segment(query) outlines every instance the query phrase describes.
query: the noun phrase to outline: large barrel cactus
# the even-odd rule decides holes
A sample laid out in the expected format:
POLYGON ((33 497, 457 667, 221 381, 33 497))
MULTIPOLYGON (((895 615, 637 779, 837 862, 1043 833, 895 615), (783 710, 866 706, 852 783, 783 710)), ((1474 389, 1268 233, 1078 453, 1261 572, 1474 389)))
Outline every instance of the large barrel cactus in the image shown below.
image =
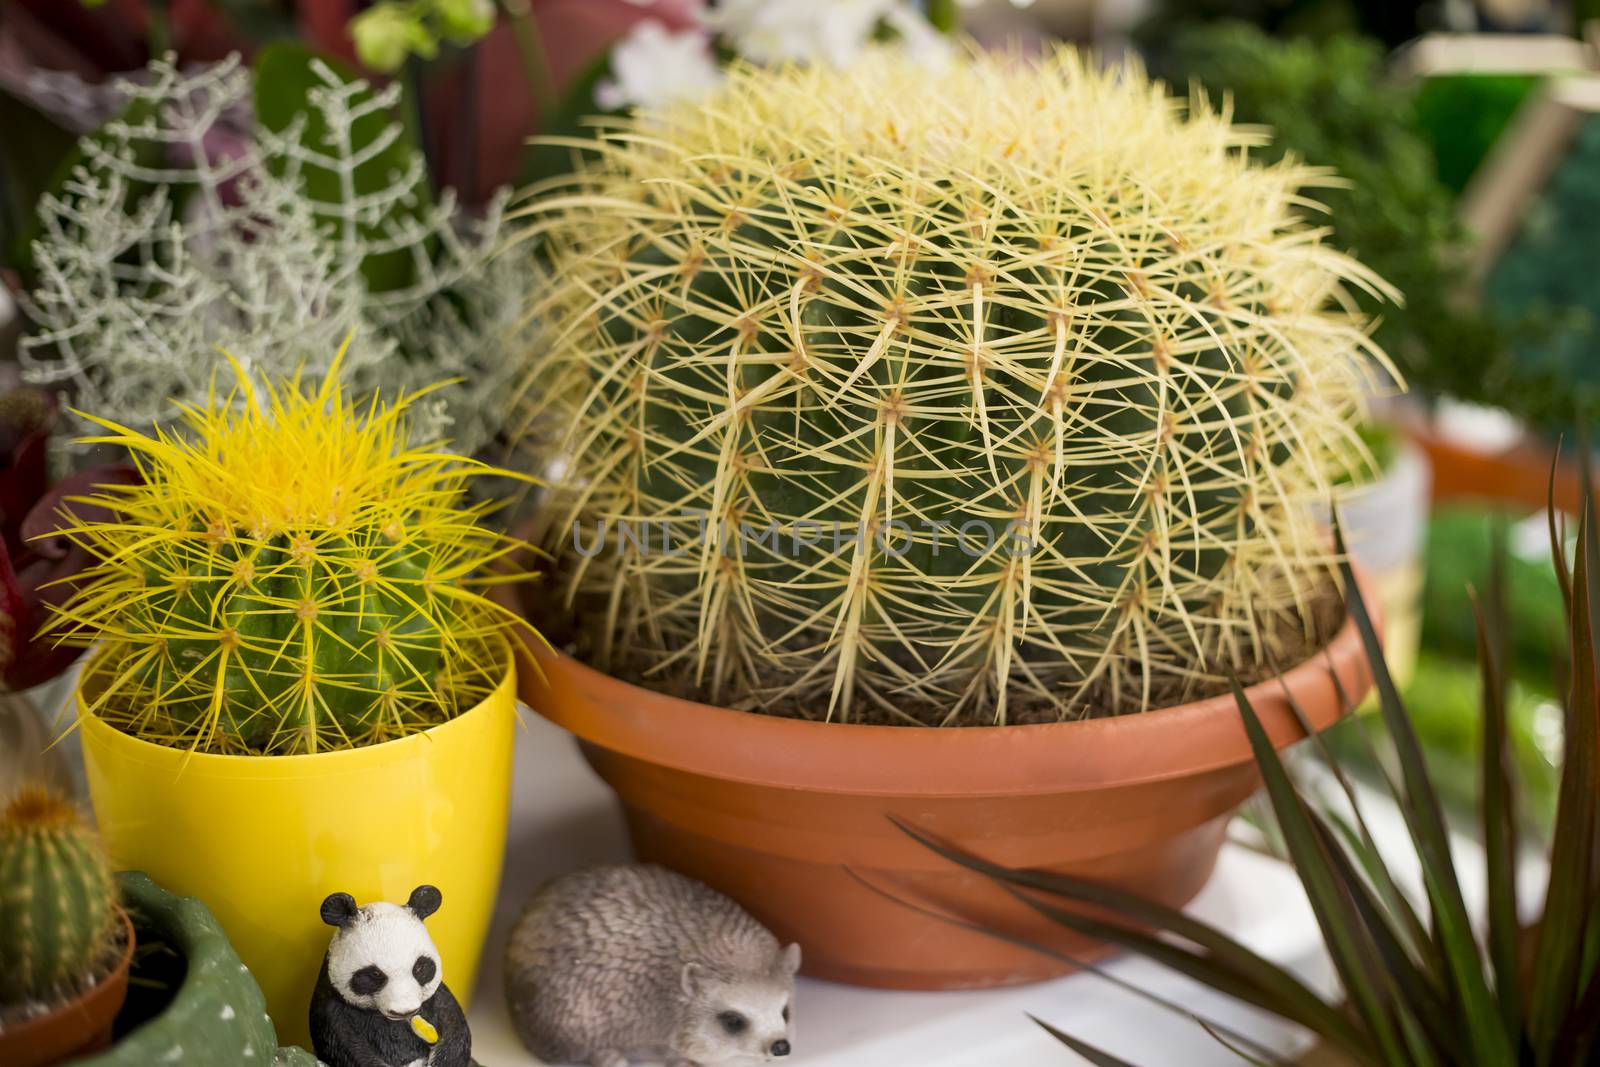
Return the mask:
POLYGON ((0 1006, 33 1001, 52 1002, 69 998, 102 976, 95 971, 105 963, 116 942, 118 894, 109 863, 96 836, 75 806, 46 787, 25 784, 11 797, 0 817, 0 1006))
POLYGON ((844 720, 1001 723, 1136 710, 1176 701, 1314 645, 1329 547, 1307 512, 1358 447, 1350 426, 1378 354, 1348 300, 1351 285, 1385 291, 1382 281, 1326 245, 1302 188, 1323 176, 1292 163, 1260 167, 1249 156, 1261 139, 1200 102, 1186 108, 1133 68, 1102 71, 1070 50, 1036 61, 976 55, 930 68, 885 50, 850 69, 738 69, 705 105, 647 114, 597 133, 574 180, 530 199, 525 232, 548 264, 531 311, 548 325, 526 386, 528 431, 566 481, 549 530, 594 663, 664 689, 736 706, 844 720))
POLYGON ((480 585, 511 542, 478 522, 490 506, 465 499, 469 480, 490 469, 439 449, 409 444, 406 413, 416 396, 403 396, 388 406, 353 407, 332 374, 314 391, 297 381, 260 391, 241 373, 235 394, 185 414, 184 436, 150 436, 107 422, 102 442, 129 450, 144 475, 142 485, 107 487, 95 499, 110 515, 67 530, 100 560, 54 623, 70 639, 99 642, 83 686, 90 710, 121 729, 156 742, 221 753, 262 754, 304 753, 376 743, 433 726, 482 699, 507 668, 509 655, 499 638, 511 617, 484 597, 480 585))

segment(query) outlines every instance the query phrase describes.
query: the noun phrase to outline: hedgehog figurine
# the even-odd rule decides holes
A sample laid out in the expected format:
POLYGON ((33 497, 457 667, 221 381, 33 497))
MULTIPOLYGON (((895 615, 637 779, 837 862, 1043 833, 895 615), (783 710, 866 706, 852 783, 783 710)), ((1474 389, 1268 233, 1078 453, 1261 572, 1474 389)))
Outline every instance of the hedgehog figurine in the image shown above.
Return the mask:
POLYGON ((441 906, 441 892, 430 884, 416 887, 404 906, 378 901, 359 907, 350 893, 331 893, 320 906, 323 921, 336 928, 317 981, 310 1009, 310 1030, 316 1056, 330 1067, 471 1067, 471 1036, 463 1011, 441 978, 439 955, 423 922, 441 906))
POLYGON ((572 873, 546 884, 533 897, 511 933, 505 969, 510 1014, 521 1040, 538 1058, 551 1063, 619 1067, 637 1059, 680 1067, 756 1061, 789 1055, 791 1048, 791 1012, 801 948, 796 943, 785 946, 735 902, 702 884, 656 865, 602 867, 572 873))

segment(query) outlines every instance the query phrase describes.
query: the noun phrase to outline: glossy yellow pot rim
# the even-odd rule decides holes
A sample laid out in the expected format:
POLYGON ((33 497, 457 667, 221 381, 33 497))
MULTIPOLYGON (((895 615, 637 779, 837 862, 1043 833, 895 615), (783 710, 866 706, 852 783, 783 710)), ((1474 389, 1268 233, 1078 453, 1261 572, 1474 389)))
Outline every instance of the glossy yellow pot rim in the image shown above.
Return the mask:
POLYGON ((493 691, 468 710, 426 730, 375 745, 313 753, 274 755, 241 755, 208 753, 163 745, 127 734, 88 711, 81 686, 74 692, 80 728, 85 734, 85 744, 92 740, 104 748, 118 750, 118 758, 146 766, 171 769, 173 773, 208 778, 271 780, 312 776, 322 777, 361 772, 377 764, 405 758, 455 733, 474 729, 470 720, 493 714, 495 705, 516 699, 517 676, 511 645, 502 638, 500 642, 504 667, 493 691))

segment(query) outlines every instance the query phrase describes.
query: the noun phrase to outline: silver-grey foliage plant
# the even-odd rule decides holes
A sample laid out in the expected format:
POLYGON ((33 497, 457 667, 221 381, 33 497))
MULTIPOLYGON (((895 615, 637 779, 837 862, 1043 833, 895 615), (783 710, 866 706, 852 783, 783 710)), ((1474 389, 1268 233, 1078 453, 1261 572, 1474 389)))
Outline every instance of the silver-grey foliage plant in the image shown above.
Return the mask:
POLYGON ((238 118, 250 114, 254 76, 235 57, 191 73, 157 60, 141 78, 120 84, 130 104, 122 117, 80 143, 81 158, 60 189, 39 202, 40 234, 31 247, 38 281, 27 302, 35 330, 21 344, 25 375, 38 385, 71 387, 74 406, 141 428, 165 423, 177 414, 175 402, 204 403, 227 350, 262 380, 302 372, 311 380, 322 377, 346 336, 354 334, 342 371, 356 394, 414 388, 455 377, 460 381, 436 393, 420 434, 448 436, 462 452, 476 452, 492 440, 504 421, 509 346, 521 333, 519 260, 492 256, 506 197, 494 198, 481 218, 468 222, 449 191, 430 199, 423 159, 414 150, 381 187, 362 191, 354 180, 357 169, 381 158, 404 133, 399 123, 388 122, 377 136, 357 136, 358 123, 397 104, 398 85, 374 92, 362 81, 347 81, 319 60, 309 64, 317 83, 306 96, 320 123, 303 114, 280 134, 238 118), (398 253, 411 263, 407 284, 382 291, 368 285, 362 262, 398 253), (338 178, 338 199, 309 197, 304 177, 314 169, 338 178))

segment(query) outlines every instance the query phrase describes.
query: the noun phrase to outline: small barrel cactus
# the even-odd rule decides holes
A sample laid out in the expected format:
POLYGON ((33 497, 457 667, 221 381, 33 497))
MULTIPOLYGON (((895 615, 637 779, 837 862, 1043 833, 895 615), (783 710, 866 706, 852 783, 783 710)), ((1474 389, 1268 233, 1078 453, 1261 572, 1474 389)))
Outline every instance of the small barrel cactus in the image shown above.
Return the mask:
POLYGON ((95 972, 116 943, 118 895, 109 863, 95 834, 74 805, 43 785, 25 784, 15 793, 0 816, 0 1006, 33 1001, 51 1002, 75 994, 81 986, 97 977, 95 972))
POLYGON ((388 406, 352 407, 333 372, 313 391, 296 381, 258 391, 241 370, 234 396, 185 412, 186 434, 150 436, 104 421, 110 433, 94 440, 128 449, 144 476, 141 486, 105 488, 96 499, 111 515, 67 530, 100 561, 52 624, 69 639, 100 642, 85 672, 89 709, 113 725, 150 741, 220 753, 261 754, 307 753, 381 742, 435 725, 480 700, 504 674, 509 658, 501 635, 514 618, 481 593, 490 568, 514 544, 478 521, 493 507, 464 499, 471 476, 492 470, 437 448, 408 444, 406 412, 417 395, 404 395, 388 406))
POLYGON ((929 723, 1035 721, 1170 703, 1315 644, 1329 548, 1307 511, 1358 449, 1352 416, 1382 360, 1347 298, 1351 286, 1389 292, 1380 280, 1325 244, 1300 188, 1324 176, 1292 163, 1261 167, 1248 154, 1261 140, 1198 101, 1187 109, 1133 68, 1104 71, 1069 50, 1037 61, 978 54, 931 68, 885 49, 850 68, 737 69, 706 104, 645 114, 598 133, 570 185, 536 190, 524 217, 548 268, 531 304, 552 342, 531 357, 525 425, 546 469, 571 472, 549 536, 596 665, 687 696, 789 714, 929 723))

